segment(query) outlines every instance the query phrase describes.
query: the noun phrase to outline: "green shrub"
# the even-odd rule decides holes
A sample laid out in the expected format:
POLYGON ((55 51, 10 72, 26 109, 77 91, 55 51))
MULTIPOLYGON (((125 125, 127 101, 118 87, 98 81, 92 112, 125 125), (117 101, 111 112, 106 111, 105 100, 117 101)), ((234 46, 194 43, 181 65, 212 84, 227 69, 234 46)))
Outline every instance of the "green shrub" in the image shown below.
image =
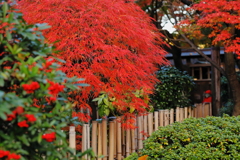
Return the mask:
POLYGON ((0 159, 7 160, 5 159, 36 160, 43 159, 43 157, 48 160, 58 160, 77 159, 78 156, 80 157, 84 154, 80 153, 76 157, 73 153, 73 149, 69 148, 66 139, 66 134, 60 130, 72 122, 71 117, 72 105, 68 100, 68 93, 77 89, 82 85, 77 78, 68 78, 63 72, 59 70, 58 60, 52 56, 53 51, 51 46, 44 43, 45 39, 42 35, 41 30, 49 27, 44 24, 30 25, 26 24, 19 12, 15 10, 4 1, 0 5, 0 125, 0 159))
POLYGON ((171 125, 165 127, 161 127, 151 135, 148 139, 144 141, 144 148, 139 152, 139 156, 148 155, 148 159, 178 159, 190 160, 207 159, 240 159, 240 120, 240 116, 236 117, 231 117, 227 115, 222 116, 224 117, 211 117, 195 119, 195 118, 186 119, 182 123, 178 122, 171 125))
POLYGON ((155 109, 166 109, 180 107, 184 107, 189 106, 191 105, 190 94, 194 86, 193 78, 192 77, 188 75, 186 71, 179 71, 177 68, 173 67, 162 67, 160 71, 158 71, 157 76, 157 77, 161 82, 156 85, 154 93, 151 97, 151 102, 155 109))

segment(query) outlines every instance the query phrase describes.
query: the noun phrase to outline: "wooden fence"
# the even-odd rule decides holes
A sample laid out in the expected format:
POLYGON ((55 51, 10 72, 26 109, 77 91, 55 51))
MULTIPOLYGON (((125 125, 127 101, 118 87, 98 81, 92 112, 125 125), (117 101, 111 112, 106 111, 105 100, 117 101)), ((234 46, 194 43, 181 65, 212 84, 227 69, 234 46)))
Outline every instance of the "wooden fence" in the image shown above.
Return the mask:
MULTIPOLYGON (((170 124, 176 121, 181 122, 186 118, 193 117, 197 117, 195 118, 210 116, 212 115, 211 108, 211 104, 195 104, 195 108, 189 107, 179 108, 168 110, 161 110, 150 113, 144 116, 138 116, 135 125, 138 127, 134 130, 123 130, 121 127, 121 123, 117 120, 107 120, 105 119, 100 122, 96 121, 92 121, 91 128, 89 124, 84 124, 82 132, 82 151, 84 151, 91 147, 95 153, 99 156, 103 155, 103 158, 96 158, 99 160, 121 160, 125 157, 129 156, 132 152, 137 152, 138 150, 143 148, 143 140, 147 139, 148 136, 152 134, 153 131, 157 130, 159 126, 165 126, 170 124)), ((75 149, 76 142, 75 141, 75 130, 74 126, 71 126, 69 136, 70 147, 75 149)), ((86 157, 84 158, 87 160, 90 158, 86 157)))

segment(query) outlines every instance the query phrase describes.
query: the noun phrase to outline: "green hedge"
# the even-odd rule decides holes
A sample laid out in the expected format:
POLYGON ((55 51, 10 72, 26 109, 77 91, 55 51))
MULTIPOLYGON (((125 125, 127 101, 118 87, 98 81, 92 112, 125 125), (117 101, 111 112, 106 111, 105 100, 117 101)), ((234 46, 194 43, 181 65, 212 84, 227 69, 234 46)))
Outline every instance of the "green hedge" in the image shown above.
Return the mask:
MULTIPOLYGON (((160 160, 169 159, 181 159, 188 160, 211 159, 240 159, 240 116, 236 117, 232 117, 225 115, 222 117, 211 117, 195 119, 195 118, 186 119, 181 123, 178 122, 171 125, 165 127, 161 127, 151 135, 148 139, 144 141, 144 148, 140 151, 139 156, 148 155, 148 159, 162 159, 160 160)), ((134 160, 138 158, 138 157, 135 153, 127 158, 129 160, 134 160)))

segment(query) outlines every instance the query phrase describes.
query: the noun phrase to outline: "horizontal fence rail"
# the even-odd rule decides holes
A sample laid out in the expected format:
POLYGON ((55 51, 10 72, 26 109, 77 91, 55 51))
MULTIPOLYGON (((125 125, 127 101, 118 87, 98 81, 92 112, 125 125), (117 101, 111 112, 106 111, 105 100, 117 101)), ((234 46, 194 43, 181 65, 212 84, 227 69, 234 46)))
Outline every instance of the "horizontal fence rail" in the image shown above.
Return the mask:
MULTIPOLYGON (((91 127, 90 129, 90 124, 84 124, 82 131, 82 152, 86 151, 87 149, 92 148, 95 153, 98 157, 97 160, 121 160, 129 155, 134 152, 138 152, 139 150, 143 148, 143 140, 147 139, 151 135, 153 131, 157 130, 161 126, 166 126, 172 123, 176 122, 180 122, 187 118, 193 117, 197 118, 209 116, 212 116, 211 104, 207 103, 208 104, 195 104, 195 107, 188 107, 172 109, 161 110, 153 112, 143 116, 137 116, 135 125, 137 128, 133 130, 125 130, 121 128, 121 123, 116 119, 110 120, 104 119, 100 122, 96 121, 92 121, 91 127), (103 158, 99 157, 103 155, 103 158)), ((69 135, 69 139, 70 147, 74 149, 76 148, 76 138, 75 127, 71 125, 69 135)), ((83 159, 90 160, 86 155, 83 159)))

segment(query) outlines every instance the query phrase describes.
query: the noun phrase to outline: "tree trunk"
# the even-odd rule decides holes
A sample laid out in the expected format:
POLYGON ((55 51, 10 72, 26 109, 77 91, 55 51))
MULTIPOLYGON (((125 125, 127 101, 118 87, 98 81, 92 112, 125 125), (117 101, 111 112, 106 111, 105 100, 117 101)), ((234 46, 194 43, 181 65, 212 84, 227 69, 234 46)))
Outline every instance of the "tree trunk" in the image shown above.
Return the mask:
MULTIPOLYGON (((212 112, 214 116, 218 116, 220 115, 219 113, 221 105, 220 96, 220 74, 219 70, 217 70, 213 65, 211 69, 212 71, 211 81, 212 99, 212 112)), ((220 47, 212 47, 211 56, 212 60, 217 64, 220 66, 220 47)))
POLYGON ((171 46, 171 54, 172 52, 175 67, 182 71, 184 71, 184 67, 183 66, 181 54, 182 53, 181 49, 174 45, 175 46, 171 46))
POLYGON ((236 75, 235 67, 234 54, 232 53, 225 53, 225 62, 226 76, 228 80, 230 87, 233 98, 234 104, 233 112, 233 116, 237 116, 240 115, 240 84, 237 78, 237 73, 236 75))

